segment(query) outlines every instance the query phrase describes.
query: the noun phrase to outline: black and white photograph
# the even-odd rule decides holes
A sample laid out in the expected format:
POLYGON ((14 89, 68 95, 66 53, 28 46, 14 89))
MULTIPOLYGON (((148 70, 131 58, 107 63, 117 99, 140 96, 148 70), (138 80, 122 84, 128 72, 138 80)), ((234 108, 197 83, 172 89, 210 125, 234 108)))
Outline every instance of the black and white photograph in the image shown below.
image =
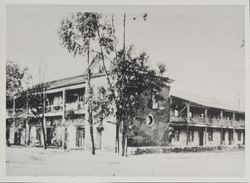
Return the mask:
POLYGON ((152 177, 169 178, 173 177, 216 178, 246 178, 246 136, 247 132, 245 124, 246 118, 246 48, 247 44, 246 35, 247 25, 246 8, 248 1, 239 1, 242 3, 206 4, 107 5, 99 4, 39 4, 5 4, 6 35, 4 64, 5 90, 0 93, 4 94, 5 106, 2 132, 5 138, 2 145, 5 156, 5 178, 22 177, 122 177, 125 182, 127 177, 152 177))

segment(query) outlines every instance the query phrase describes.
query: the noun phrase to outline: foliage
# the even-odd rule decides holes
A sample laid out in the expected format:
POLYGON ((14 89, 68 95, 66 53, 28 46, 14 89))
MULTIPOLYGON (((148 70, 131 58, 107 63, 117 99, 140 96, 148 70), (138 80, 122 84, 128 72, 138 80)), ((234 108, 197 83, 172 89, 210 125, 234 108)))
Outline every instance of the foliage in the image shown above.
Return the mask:
POLYGON ((128 146, 134 147, 139 146, 150 146, 154 145, 154 143, 151 136, 145 133, 146 132, 139 127, 141 126, 136 125, 132 125, 131 129, 128 134, 128 146))
POLYGON ((165 73, 163 72, 166 72, 166 65, 163 63, 158 63, 158 66, 157 64, 159 71, 159 72, 161 76, 165 73))
POLYGON ((7 60, 6 67, 6 107, 11 107, 13 102, 12 103, 13 97, 14 95, 18 95, 24 90, 25 86, 26 85, 28 84, 28 80, 32 77, 28 74, 28 68, 26 67, 23 68, 18 65, 17 63, 13 61, 7 60))
POLYGON ((23 107, 27 105, 28 105, 28 107, 31 111, 34 116, 39 117, 40 114, 45 113, 44 102, 45 104, 46 96, 46 92, 48 87, 48 83, 42 83, 38 84, 33 86, 34 87, 29 88, 21 93, 19 98, 19 102, 23 107))
POLYGON ((97 57, 102 57, 100 50, 95 50, 91 47, 90 43, 91 41, 98 42, 98 44, 104 48, 106 53, 110 55, 110 52, 114 50, 112 35, 112 29, 111 25, 106 22, 101 23, 102 15, 98 13, 92 12, 78 12, 74 14, 69 18, 65 18, 61 23, 58 32, 61 43, 63 47, 67 48, 67 50, 75 56, 78 55, 85 55, 88 50, 95 53, 97 57))
POLYGON ((194 152, 198 152, 223 151, 231 151, 240 150, 244 149, 244 146, 238 146, 240 147, 235 146, 231 147, 227 146, 192 146, 188 147, 139 147, 130 152, 134 155, 149 154, 168 153, 177 153, 181 152, 183 153, 194 152))
POLYGON ((134 47, 130 46, 127 52, 124 52, 124 50, 117 52, 116 59, 112 64, 111 75, 114 82, 114 89, 116 93, 116 97, 114 98, 116 106, 116 118, 119 124, 122 122, 122 156, 125 152, 125 145, 129 130, 129 126, 133 124, 137 115, 137 113, 140 108, 143 101, 145 95, 152 94, 153 91, 161 91, 165 84, 161 77, 157 76, 157 72, 153 69, 151 69, 148 63, 149 58, 145 52, 138 55, 134 52, 134 47))
POLYGON ((161 91, 161 88, 165 85, 161 78, 156 75, 156 71, 150 68, 148 64, 148 60, 149 58, 145 52, 138 55, 133 56, 134 47, 130 46, 124 60, 124 54, 123 50, 118 52, 116 60, 113 64, 112 71, 111 71, 113 78, 115 81, 115 87, 117 94, 116 100, 118 104, 117 109, 117 115, 122 116, 122 115, 126 117, 125 121, 132 121, 136 116, 136 112, 140 107, 143 99, 143 95, 154 90, 161 91))
MULTIPOLYGON (((90 56, 90 53, 94 53, 94 61, 97 59, 101 59, 103 63, 103 68, 107 77, 107 72, 106 68, 104 64, 105 54, 110 54, 114 49, 112 35, 112 26, 106 22, 102 23, 101 22, 102 15, 94 12, 77 12, 70 17, 63 20, 60 25, 58 32, 61 43, 63 47, 67 48, 67 50, 75 56, 78 55, 87 56, 88 68, 88 77, 87 81, 88 85, 88 96, 87 100, 88 106, 88 121, 90 125, 90 131, 92 146, 92 154, 95 154, 94 140, 93 131, 93 113, 92 115, 94 105, 93 100, 93 90, 91 84, 90 56), (98 50, 93 46, 92 42, 98 44, 99 48, 98 50)), ((105 105, 99 104, 97 106, 103 106, 105 105)))
POLYGON ((112 105, 111 98, 111 92, 103 87, 99 87, 97 92, 97 96, 94 97, 93 102, 93 108, 94 114, 93 116, 96 121, 97 122, 102 123, 105 117, 109 117, 112 114, 114 114, 114 109, 112 105))

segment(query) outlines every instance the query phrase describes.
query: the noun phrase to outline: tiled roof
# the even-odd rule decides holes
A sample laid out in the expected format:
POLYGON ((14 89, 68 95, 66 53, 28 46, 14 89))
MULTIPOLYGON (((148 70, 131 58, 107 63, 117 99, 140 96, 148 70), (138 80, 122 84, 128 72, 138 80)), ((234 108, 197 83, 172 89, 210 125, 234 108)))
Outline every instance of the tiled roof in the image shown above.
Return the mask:
POLYGON ((51 89, 63 87, 67 86, 72 85, 80 84, 85 82, 86 75, 77 75, 79 76, 70 77, 56 80, 52 81, 49 82, 49 88, 47 89, 51 89))
POLYGON ((172 90, 170 95, 174 97, 176 97, 184 100, 189 101, 193 103, 207 107, 222 109, 227 110, 241 112, 245 112, 244 106, 227 101, 220 100, 213 98, 203 97, 196 95, 184 92, 172 90))
MULTIPOLYGON (((81 84, 85 83, 85 79, 87 78, 87 75, 80 75, 76 76, 70 77, 65 78, 52 81, 49 82, 49 86, 48 88, 49 90, 52 89, 64 87, 74 85, 81 84)), ((90 76, 93 78, 97 77, 104 76, 104 73, 97 73, 90 76)))

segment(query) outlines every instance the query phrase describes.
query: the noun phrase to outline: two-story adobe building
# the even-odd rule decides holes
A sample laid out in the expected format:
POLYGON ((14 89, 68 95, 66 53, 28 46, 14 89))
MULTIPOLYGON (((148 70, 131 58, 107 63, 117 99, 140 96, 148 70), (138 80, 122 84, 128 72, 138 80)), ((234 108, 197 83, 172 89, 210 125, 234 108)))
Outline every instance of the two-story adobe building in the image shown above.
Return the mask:
POLYGON ((181 92, 175 92, 171 94, 170 126, 174 129, 173 134, 172 145, 179 146, 208 146, 231 145, 241 145, 245 144, 245 115, 244 108, 239 105, 233 105, 219 100, 196 96, 181 92))
MULTIPOLYGON (((149 145, 159 145, 164 146, 168 145, 177 146, 201 146, 236 145, 245 143, 245 115, 244 108, 239 105, 230 105, 217 100, 210 100, 185 93, 174 93, 170 94, 170 83, 174 81, 167 78, 165 87, 158 94, 155 90, 152 95, 145 96, 144 104, 142 104, 142 109, 138 111, 138 115, 136 119, 139 125, 139 129, 145 132, 150 139, 149 145), (161 96, 161 100, 155 100, 156 94, 161 96), (149 101, 153 102, 151 106, 147 105, 149 101)), ((86 93, 86 74, 62 79, 49 82, 48 88, 46 92, 45 128, 48 147, 59 147, 63 148, 64 143, 68 149, 83 148, 90 146, 90 142, 89 125, 88 125, 85 99, 86 93)), ((30 112, 24 109, 16 109, 15 106, 12 110, 8 108, 6 117, 7 125, 7 136, 10 144, 37 146, 41 146, 43 143, 41 125, 37 120, 32 118, 30 112)), ((116 126, 115 116, 105 119, 101 124, 94 120, 94 131, 95 147, 98 149, 105 149, 113 152, 115 148, 116 126)), ((107 85, 104 73, 99 72, 98 67, 94 65, 91 83, 95 93, 99 87, 107 85)))

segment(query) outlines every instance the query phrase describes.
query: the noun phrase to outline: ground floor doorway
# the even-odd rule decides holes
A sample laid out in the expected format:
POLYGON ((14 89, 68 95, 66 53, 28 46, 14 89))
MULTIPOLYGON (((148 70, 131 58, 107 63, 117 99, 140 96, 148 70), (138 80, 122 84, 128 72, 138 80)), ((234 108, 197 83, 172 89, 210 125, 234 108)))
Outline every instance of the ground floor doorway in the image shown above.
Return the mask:
POLYGON ((204 144, 204 130, 203 129, 199 129, 198 134, 199 132, 199 146, 203 146, 204 144))
POLYGON ((76 146, 79 147, 83 147, 84 146, 85 138, 85 128, 81 127, 77 127, 76 130, 76 146))

